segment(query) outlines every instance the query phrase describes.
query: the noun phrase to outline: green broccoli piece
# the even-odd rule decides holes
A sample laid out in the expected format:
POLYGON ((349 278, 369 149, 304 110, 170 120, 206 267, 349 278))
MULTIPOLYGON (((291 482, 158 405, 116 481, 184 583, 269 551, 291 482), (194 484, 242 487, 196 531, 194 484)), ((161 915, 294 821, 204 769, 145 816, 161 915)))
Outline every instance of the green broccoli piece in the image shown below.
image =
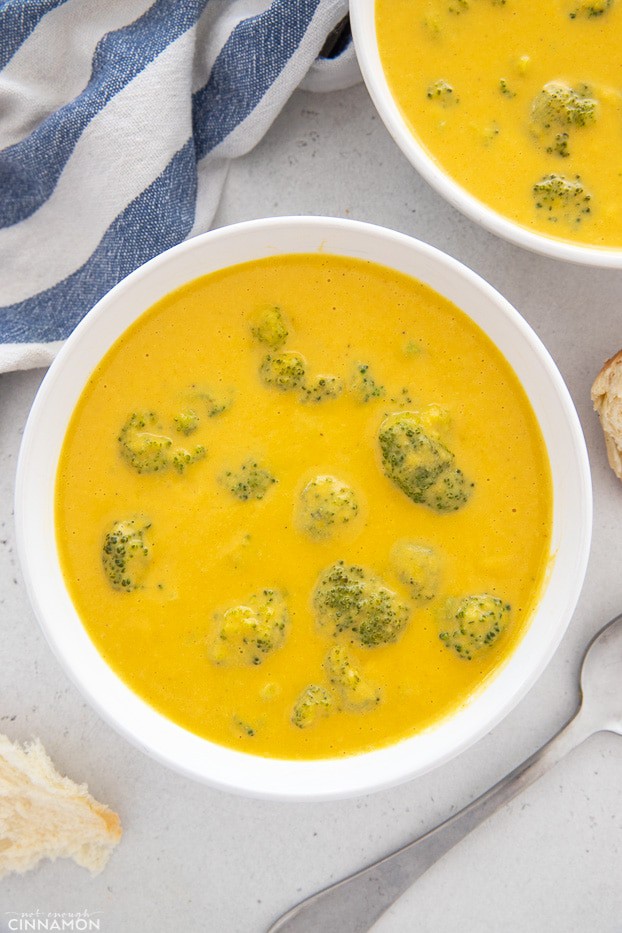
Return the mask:
POLYGON ((313 602, 318 624, 322 629, 328 629, 334 637, 346 632, 364 647, 376 647, 397 641, 410 619, 410 608, 378 578, 360 566, 349 566, 339 560, 322 573, 316 584, 313 596, 313 602))
POLYGON ((302 355, 293 351, 286 351, 276 356, 270 354, 264 357, 260 366, 260 376, 265 385, 283 391, 291 391, 300 387, 303 383, 306 371, 306 364, 302 355))
POLYGON ((548 82, 532 102, 530 123, 532 135, 549 154, 556 154, 564 158, 569 156, 570 131, 588 126, 595 121, 597 114, 597 100, 590 95, 589 88, 582 86, 575 89, 561 82, 548 82))
POLYGON ((384 386, 376 382, 370 370, 369 364, 363 363, 356 363, 350 385, 350 389, 359 402, 363 403, 367 403, 373 400, 381 398, 385 395, 385 390, 384 386))
POLYGON ((259 500, 263 499, 271 486, 277 482, 276 478, 256 461, 252 459, 248 459, 241 465, 237 471, 226 471, 221 477, 221 481, 232 494, 241 501, 246 501, 250 499, 259 500))
POLYGON ((506 78, 501 78, 499 81, 499 89, 502 95, 503 95, 509 99, 516 97, 516 92, 512 90, 510 85, 506 78))
POLYGON ((388 415, 381 424, 378 437, 380 446, 383 469, 388 478, 412 500, 440 512, 456 511, 466 504, 470 496, 473 484, 469 483, 462 472, 455 467, 455 456, 437 438, 433 429, 426 429, 430 419, 429 415, 405 411, 388 415))
POLYGON ((283 645, 289 626, 289 615, 285 599, 279 591, 266 589, 259 593, 252 595, 245 604, 235 606, 225 611, 222 617, 216 616, 217 632, 210 649, 211 660, 216 664, 226 666, 245 666, 260 665, 267 656, 283 645))
POLYGON ((418 495, 420 490, 425 490, 435 479, 453 466, 454 456, 433 434, 425 429, 416 413, 405 411, 387 416, 380 426, 379 438, 385 471, 409 496, 417 501, 422 501, 423 497, 418 495))
POLYGON ((422 18, 422 24, 425 30, 429 33, 430 37, 436 40, 441 36, 443 30, 442 29, 438 14, 435 12, 430 10, 424 14, 422 18))
POLYGON ((570 19, 576 19, 577 17, 592 18, 596 18, 605 14, 612 6, 613 0, 581 0, 581 2, 575 2, 571 3, 571 7, 568 14, 570 19))
POLYGON ((211 418, 219 416, 228 410, 233 403, 233 393, 231 389, 200 387, 194 384, 191 388, 191 397, 194 402, 199 402, 204 406, 207 416, 211 418))
POLYGON ((470 661, 476 652, 494 643, 509 621, 511 606, 491 594, 468 595, 459 601, 453 600, 448 601, 442 621, 439 637, 446 647, 452 650, 461 658, 470 661))
POLYGON ((102 562, 104 571, 112 587, 123 592, 130 592, 141 587, 151 561, 151 547, 146 538, 146 534, 151 527, 149 523, 145 524, 134 519, 115 522, 105 535, 102 550, 102 562))
POLYGON ((553 223, 561 222, 573 225, 581 223, 583 219, 591 213, 591 206, 592 196, 585 188, 578 174, 573 180, 558 174, 549 174, 533 185, 532 191, 536 209, 544 212, 547 219, 553 223))
POLYGON ((402 347, 402 351, 404 355, 411 358, 415 358, 421 355, 424 351, 424 345, 420 340, 416 340, 412 338, 408 338, 404 343, 402 347))
POLYGON ((174 417, 174 421, 177 432, 185 436, 189 436, 196 431, 200 423, 200 419, 197 413, 192 409, 188 408, 181 411, 174 417))
POLYGON ((302 530, 313 538, 326 539, 332 536, 344 525, 350 522, 357 516, 359 508, 356 494, 350 486, 331 475, 318 475, 307 483, 301 491, 297 505, 297 521, 302 530))
POLYGON ((482 129, 482 141, 485 146, 490 146, 500 133, 500 128, 496 121, 493 121, 482 129))
MULTIPOLYGON (((165 472, 172 466, 179 474, 183 473, 188 465, 203 459, 206 455, 205 446, 197 445, 192 452, 182 447, 173 447, 171 438, 158 432, 162 430, 154 412, 132 413, 125 423, 118 437, 121 455, 126 462, 140 474, 146 473, 165 472)), ((194 429, 190 411, 179 414, 174 420, 180 433, 190 434, 194 429)))
POLYGON ((197 445, 192 452, 184 448, 176 448, 171 461, 174 468, 179 474, 183 474, 187 466, 205 458, 206 454, 205 446, 197 445))
POLYGON ((569 142, 569 134, 566 132, 556 133, 554 139, 550 145, 546 147, 546 151, 550 154, 554 154, 558 155, 562 158, 567 158, 570 154, 568 146, 569 142))
POLYGON ((438 79, 428 86, 426 93, 427 98, 433 101, 443 107, 449 107, 459 103, 459 99, 455 93, 453 87, 446 81, 442 79, 438 79))
POLYGON ((388 400, 393 404, 398 405, 402 408, 405 407, 409 407, 414 403, 408 387, 404 386, 400 390, 395 396, 393 396, 388 400))
POLYGON ((240 739, 255 737, 258 730, 258 726, 238 716, 234 716, 232 719, 232 726, 234 731, 240 739))
POLYGON ((292 709, 291 720, 292 724, 301 729, 315 725, 319 719, 328 715, 333 705, 332 697, 325 687, 317 684, 310 684, 298 697, 292 709))
POLYGON ((367 681, 361 672, 354 664, 346 648, 340 645, 334 645, 327 654, 324 665, 329 682, 336 691, 343 707, 353 712, 365 712, 375 707, 381 701, 381 695, 379 689, 367 681))
POLYGON ((319 403, 331 399, 336 399, 343 393, 343 383, 341 379, 335 375, 325 374, 320 374, 316 376, 305 380, 301 390, 301 401, 304 403, 319 403))
POLYGON ((154 412, 135 412, 130 415, 121 429, 118 438, 120 453, 125 462, 139 473, 150 473, 167 470, 170 465, 170 450, 172 446, 171 438, 160 433, 161 427, 154 412))
POLYGON ((280 349, 286 342, 289 332, 283 313, 280 307, 276 306, 271 306, 261 310, 255 316, 251 328, 251 332, 253 336, 258 342, 268 346, 272 349, 280 349))
POLYGON ((452 469, 444 472, 435 479, 425 491, 425 504, 430 508, 440 513, 457 511, 467 503, 473 488, 473 483, 468 482, 461 469, 452 469))
POLYGON ((424 544, 411 541, 400 541, 395 544, 391 551, 391 564, 400 582, 406 586, 412 599, 417 603, 422 604, 430 601, 437 596, 441 575, 441 563, 438 553, 432 548, 424 544))
POLYGON ((561 82, 548 82, 533 101, 531 113, 531 117, 534 128, 547 130, 556 127, 583 127, 593 122, 596 117, 597 100, 589 95, 589 89, 584 86, 574 89, 561 82))

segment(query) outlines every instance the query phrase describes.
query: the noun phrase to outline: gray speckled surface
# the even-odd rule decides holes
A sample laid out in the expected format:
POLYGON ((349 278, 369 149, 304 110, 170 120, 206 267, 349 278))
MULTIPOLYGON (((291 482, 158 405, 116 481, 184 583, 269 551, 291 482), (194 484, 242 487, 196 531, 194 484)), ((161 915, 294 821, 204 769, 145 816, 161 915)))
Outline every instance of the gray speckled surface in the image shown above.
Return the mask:
MULTIPOLYGON (((297 93, 259 148, 231 167, 216 225, 267 215, 316 213, 368 220, 401 230, 437 245, 487 278, 517 307, 549 348, 569 387, 585 431, 593 472, 595 511, 593 546, 584 590, 576 614, 553 661, 525 699, 492 733, 451 763, 402 787, 356 800, 317 804, 280 804, 233 797, 186 780, 145 757, 113 732, 83 701, 50 652, 31 612, 16 561, 12 509, 15 464, 23 425, 43 372, 0 375, 0 623, 1 653, 0 730, 21 741, 39 734, 56 764, 121 813, 126 835, 103 874, 94 879, 69 862, 44 863, 33 873, 0 881, 0 931, 8 930, 9 912, 97 912, 103 933, 202 931, 258 933, 294 902, 410 840, 474 798, 546 740, 572 712, 577 701, 577 674, 585 642, 611 617, 622 610, 622 488, 608 468, 599 427, 589 400, 590 384, 605 358, 622 346, 621 273, 570 266, 522 251, 479 229, 440 199, 414 172, 388 136, 362 86, 325 96, 297 93)), ((377 924, 374 933, 451 933, 622 931, 622 740, 603 733, 591 739, 530 790, 489 821, 427 873, 377 924)))

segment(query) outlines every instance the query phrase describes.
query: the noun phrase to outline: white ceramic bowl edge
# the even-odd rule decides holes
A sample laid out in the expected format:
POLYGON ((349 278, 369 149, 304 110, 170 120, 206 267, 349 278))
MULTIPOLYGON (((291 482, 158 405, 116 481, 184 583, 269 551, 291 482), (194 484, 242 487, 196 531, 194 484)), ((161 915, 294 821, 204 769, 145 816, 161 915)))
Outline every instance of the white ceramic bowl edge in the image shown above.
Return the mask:
POLYGON ((67 673, 100 715, 129 740, 155 758, 185 774, 226 790, 275 799, 320 800, 364 794, 400 783, 447 761, 489 731, 528 691, 551 658, 569 622, 579 596, 589 554, 592 509, 589 467, 583 436, 571 398, 552 359, 530 327, 503 297, 474 273, 436 249, 404 235, 368 224, 338 219, 291 217, 248 222, 216 230, 181 244, 132 273, 97 304, 71 335, 43 382, 28 420, 18 462, 15 505, 18 550, 31 603, 48 641, 67 673), (424 281, 461 308, 490 336, 512 365, 529 396, 541 426, 550 457, 554 488, 553 560, 548 583, 528 631, 505 666, 480 694, 448 721, 395 745, 353 757, 316 761, 288 761, 254 757, 219 746, 186 732, 142 701, 108 667, 88 637, 66 590, 56 553, 54 521, 54 486, 56 465, 68 421, 89 374, 105 352, 129 324, 158 299, 185 282, 225 266, 266 256, 318 250, 361 258, 386 265, 424 281))

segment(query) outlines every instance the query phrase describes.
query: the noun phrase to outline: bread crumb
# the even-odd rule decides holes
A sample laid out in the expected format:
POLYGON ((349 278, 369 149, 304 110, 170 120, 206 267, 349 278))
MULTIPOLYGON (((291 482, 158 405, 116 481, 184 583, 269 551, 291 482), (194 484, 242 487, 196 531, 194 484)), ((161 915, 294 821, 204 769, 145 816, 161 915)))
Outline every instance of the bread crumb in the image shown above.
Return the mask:
POLYGON ((113 849, 121 838, 122 831, 118 815, 90 795, 85 784, 79 785, 58 773, 39 740, 21 746, 0 733, 0 879, 11 872, 23 873, 35 867, 41 859, 71 858, 95 875, 104 868, 113 849))

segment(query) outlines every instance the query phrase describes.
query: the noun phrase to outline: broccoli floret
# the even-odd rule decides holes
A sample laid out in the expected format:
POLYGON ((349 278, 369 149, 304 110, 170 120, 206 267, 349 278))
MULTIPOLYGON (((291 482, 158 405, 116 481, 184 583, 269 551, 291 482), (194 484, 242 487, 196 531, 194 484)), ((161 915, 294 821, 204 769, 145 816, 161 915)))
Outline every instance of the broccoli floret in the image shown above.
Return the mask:
POLYGON ((194 384, 191 388, 191 397, 193 402, 200 402, 205 409, 207 416, 211 418, 221 415, 229 409, 233 403, 233 391, 229 389, 205 387, 200 387, 194 384))
POLYGON ((259 593, 252 595, 245 604, 232 607, 224 612, 222 618, 216 617, 218 628, 216 636, 211 645, 210 654, 212 661, 217 664, 227 666, 248 666, 261 664, 269 654, 278 649, 284 643, 289 625, 289 615, 283 595, 277 590, 265 589, 259 593))
POLYGON ((412 358, 419 357, 424 351, 424 344, 419 340, 417 340, 410 338, 403 343, 402 350, 405 356, 412 358))
POLYGON ((409 497, 418 502, 424 501, 424 493, 434 480, 452 467, 454 462, 453 454, 424 428, 416 414, 408 412, 387 416, 380 427, 379 438, 385 472, 409 497))
POLYGON ((422 24, 432 38, 436 40, 440 37, 442 30, 441 23, 437 14, 432 11, 427 11, 422 18, 422 24))
POLYGON ((354 712, 362 712, 370 710, 380 702, 381 696, 379 689, 367 681, 361 672, 353 663, 348 651, 342 645, 335 645, 331 649, 325 659, 324 666, 329 682, 335 689, 343 707, 354 712))
POLYGON ((584 86, 574 89, 562 82, 548 82, 533 101, 531 112, 531 132, 548 153, 565 157, 569 156, 570 131, 587 126, 595 121, 597 110, 597 100, 590 95, 588 88, 584 86))
POLYGON ((234 496, 242 501, 246 501, 250 499, 262 500, 271 486, 277 482, 276 478, 264 467, 252 459, 248 459, 235 471, 226 471, 221 477, 221 481, 234 496))
POLYGON ((357 516, 359 507, 356 494, 350 486, 331 475, 318 475, 307 483, 301 491, 297 505, 297 522, 304 532, 317 539, 326 539, 338 532, 341 527, 351 521, 357 516))
POLYGON ((301 390, 301 401, 305 403, 319 403, 331 399, 339 398, 343 391, 343 383, 341 379, 335 375, 325 374, 320 374, 305 380, 301 390))
POLYGON ((251 327, 251 333, 257 341, 273 349, 280 349, 285 343, 289 333, 287 325, 281 309, 277 306, 271 306, 261 310, 256 314, 251 327))
POLYGON ((468 502, 474 484, 468 482, 463 472, 459 469, 452 469, 444 472, 436 478, 426 490, 425 495, 425 504, 429 507, 440 513, 457 511, 468 502))
POLYGON ((458 103, 459 99, 455 93, 453 87, 446 81, 442 79, 438 79, 431 84, 427 89, 426 94, 427 98, 444 107, 449 107, 458 103))
POLYGON ((184 448, 177 448, 174 452, 171 463, 178 473, 182 474, 185 470, 187 466, 205 458, 206 454, 205 446, 197 445, 192 452, 184 448))
POLYGON ((291 717, 292 724, 301 729, 313 726, 319 719, 328 715, 333 705, 333 700, 326 688, 317 684, 311 684, 300 694, 293 707, 291 717))
POLYGON ((393 404, 398 405, 402 408, 411 406, 414 403, 408 387, 404 386, 400 390, 396 395, 390 398, 390 402, 393 404))
MULTIPOLYGON (((147 473, 164 472, 172 466, 178 473, 183 473, 188 465, 204 458, 206 454, 205 448, 201 445, 196 446, 192 452, 182 448, 173 447, 171 438, 158 432, 162 430, 154 412, 132 413, 125 423, 118 437, 120 451, 124 460, 140 474, 147 473)), ((192 433, 191 421, 186 416, 189 412, 179 414, 175 420, 181 433, 192 433), (182 424, 191 430, 180 430, 182 424)))
POLYGON ((441 574, 441 563, 438 553, 432 548, 424 544, 410 541, 400 541, 395 544, 391 551, 391 564, 398 578, 407 588, 411 597, 415 602, 420 604, 430 601, 435 598, 438 592, 441 574))
POLYGON ((181 411, 174 417, 175 426, 177 432, 185 436, 189 436, 196 431, 199 425, 200 421, 198 414, 193 409, 189 408, 181 411))
POLYGON ((589 95, 587 87, 582 86, 576 90, 561 82, 548 82, 533 101, 531 115, 534 127, 547 130, 556 127, 585 126, 594 121, 596 116, 597 101, 589 95))
POLYGON ((591 213, 591 206, 592 196, 585 188, 578 174, 573 180, 558 174, 549 174, 533 185, 532 191, 536 209, 543 211, 547 219, 552 223, 562 222, 573 225, 578 224, 591 213))
POLYGON ((491 123, 483 127, 482 134, 482 141, 485 146, 491 145, 492 143, 500 133, 500 128, 496 121, 492 121, 491 123))
POLYGON ((567 158, 570 154, 568 146, 569 142, 569 134, 566 132, 556 133, 550 145, 546 147, 546 151, 551 154, 559 155, 562 158, 567 158))
POLYGON ((103 568, 111 586, 115 589, 126 592, 133 591, 142 585, 151 560, 151 548, 146 538, 146 534, 151 526, 133 519, 115 522, 105 535, 102 550, 102 558, 103 568))
POLYGON ((433 414, 427 413, 422 414, 405 411, 389 415, 382 423, 378 434, 384 472, 413 502, 422 504, 441 512, 455 511, 465 505, 471 493, 472 485, 455 465, 455 456, 441 443, 433 429, 427 427, 433 414))
POLYGON ((506 78, 501 78, 499 81, 499 89, 502 95, 503 95, 509 99, 516 97, 516 92, 512 90, 510 85, 506 78))
POLYGON ((350 385, 350 390, 360 403, 367 403, 373 400, 381 398, 385 395, 385 390, 384 386, 376 382, 370 370, 369 364, 365 363, 356 363, 350 385))
POLYGON ((128 464, 139 473, 150 473, 167 470, 170 465, 170 458, 172 443, 171 438, 160 433, 161 427, 154 412, 135 412, 130 415, 121 429, 118 438, 119 447, 121 455, 128 464))
POLYGON ((338 561, 321 574, 314 591, 313 600, 318 625, 323 629, 328 629, 334 637, 342 633, 348 633, 363 646, 371 648, 396 642, 410 619, 410 608, 401 601, 395 592, 390 589, 378 578, 360 566, 348 566, 342 561, 338 561))
POLYGON ((257 725, 246 720, 238 716, 234 716, 232 719, 232 728, 239 738, 251 738, 255 736, 258 730, 257 725))
POLYGON ((270 354, 264 357, 260 366, 260 376, 265 385, 283 391, 291 391, 300 387, 303 383, 306 371, 306 364, 302 355, 293 351, 286 351, 276 356, 270 354))
POLYGON ((491 594, 468 595, 459 601, 450 600, 446 607, 439 637, 446 647, 452 650, 462 659, 471 660, 476 652, 494 642, 507 625, 511 606, 491 594))
POLYGON ((582 0, 582 2, 576 2, 572 3, 568 14, 571 19, 576 19, 577 17, 592 18, 600 17, 608 11, 612 6, 613 0, 582 0))

